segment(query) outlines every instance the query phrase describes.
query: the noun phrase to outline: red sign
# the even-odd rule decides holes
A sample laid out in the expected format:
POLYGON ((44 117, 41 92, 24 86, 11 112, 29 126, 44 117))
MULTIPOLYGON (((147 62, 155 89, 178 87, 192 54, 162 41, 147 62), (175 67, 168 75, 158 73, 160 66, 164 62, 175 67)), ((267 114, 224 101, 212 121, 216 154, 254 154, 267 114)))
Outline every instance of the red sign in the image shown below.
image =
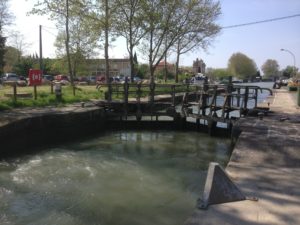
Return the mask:
POLYGON ((37 85, 41 85, 42 81, 42 71, 40 70, 30 69, 29 72, 29 84, 30 86, 37 85))

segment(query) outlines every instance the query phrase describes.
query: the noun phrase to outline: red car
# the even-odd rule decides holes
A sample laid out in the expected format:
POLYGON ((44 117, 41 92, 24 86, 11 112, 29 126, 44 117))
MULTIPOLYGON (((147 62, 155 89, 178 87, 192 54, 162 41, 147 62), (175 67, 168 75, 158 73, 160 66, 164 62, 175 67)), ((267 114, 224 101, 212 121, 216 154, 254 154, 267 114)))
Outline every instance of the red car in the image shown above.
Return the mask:
POLYGON ((64 80, 69 81, 69 80, 68 76, 64 75, 57 75, 53 78, 57 81, 59 81, 64 80))
POLYGON ((105 79, 106 81, 105 77, 106 76, 96 76, 96 83, 105 83, 105 79))

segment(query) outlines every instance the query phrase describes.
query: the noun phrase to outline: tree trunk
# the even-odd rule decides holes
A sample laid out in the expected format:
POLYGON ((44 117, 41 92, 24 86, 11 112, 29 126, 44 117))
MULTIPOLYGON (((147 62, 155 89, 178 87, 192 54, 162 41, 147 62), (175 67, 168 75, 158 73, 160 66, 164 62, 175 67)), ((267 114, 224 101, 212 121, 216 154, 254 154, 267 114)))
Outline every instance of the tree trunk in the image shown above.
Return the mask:
POLYGON ((153 30, 151 30, 150 33, 150 40, 149 55, 149 61, 150 77, 150 83, 153 84, 154 82, 154 75, 153 60, 153 30))
POLYGON ((68 63, 68 67, 70 78, 71 85, 74 86, 73 71, 72 73, 71 61, 69 49, 69 0, 66 0, 66 41, 65 43, 66 47, 67 59, 68 63))
POLYGON ((167 65, 167 52, 165 53, 164 62, 164 80, 166 84, 167 81, 168 70, 167 65))
POLYGON ((109 39, 108 41, 109 19, 109 13, 108 0, 105 0, 105 72, 106 82, 108 85, 108 96, 107 100, 110 101, 111 99, 111 85, 109 73, 109 63, 108 46, 109 45, 108 43, 109 39))
POLYGON ((130 63, 130 69, 131 67, 130 75, 130 79, 133 84, 134 81, 135 69, 133 53, 133 48, 132 37, 133 39, 132 34, 133 36, 132 31, 132 20, 130 20, 129 29, 130 34, 129 35, 129 47, 130 63))
POLYGON ((133 48, 131 42, 130 44, 130 63, 131 73, 130 78, 131 82, 134 82, 135 68, 133 53, 133 48))
POLYGON ((179 42, 178 40, 177 51, 176 63, 175 66, 176 66, 175 69, 175 83, 178 83, 178 79, 179 69, 179 62, 180 58, 179 47, 179 42))

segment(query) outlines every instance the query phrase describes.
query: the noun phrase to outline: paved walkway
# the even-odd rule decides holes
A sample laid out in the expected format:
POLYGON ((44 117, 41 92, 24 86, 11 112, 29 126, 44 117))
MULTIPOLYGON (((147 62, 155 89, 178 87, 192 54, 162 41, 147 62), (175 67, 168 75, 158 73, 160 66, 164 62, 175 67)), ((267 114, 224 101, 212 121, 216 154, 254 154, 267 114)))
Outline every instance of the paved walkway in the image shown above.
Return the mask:
POLYGON ((231 178, 245 194, 247 196, 252 196, 260 198, 258 202, 248 200, 223 204, 209 206, 208 210, 200 210, 196 209, 191 216, 185 223, 185 225, 248 225, 256 224, 263 225, 293 225, 300 224, 300 119, 300 111, 292 97, 287 91, 283 89, 275 90, 275 97, 268 99, 272 113, 260 120, 256 118, 252 118, 242 119, 239 121, 242 132, 239 138, 226 169, 231 178))

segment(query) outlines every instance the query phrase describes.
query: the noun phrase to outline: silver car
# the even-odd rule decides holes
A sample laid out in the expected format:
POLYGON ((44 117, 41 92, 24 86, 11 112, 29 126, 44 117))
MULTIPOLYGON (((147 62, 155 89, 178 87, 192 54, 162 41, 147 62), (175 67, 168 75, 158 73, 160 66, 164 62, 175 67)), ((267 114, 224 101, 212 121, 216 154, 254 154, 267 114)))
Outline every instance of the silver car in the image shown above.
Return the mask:
POLYGON ((6 73, 5 75, 4 73, 3 81, 18 81, 19 79, 19 78, 16 74, 12 73, 6 73))

